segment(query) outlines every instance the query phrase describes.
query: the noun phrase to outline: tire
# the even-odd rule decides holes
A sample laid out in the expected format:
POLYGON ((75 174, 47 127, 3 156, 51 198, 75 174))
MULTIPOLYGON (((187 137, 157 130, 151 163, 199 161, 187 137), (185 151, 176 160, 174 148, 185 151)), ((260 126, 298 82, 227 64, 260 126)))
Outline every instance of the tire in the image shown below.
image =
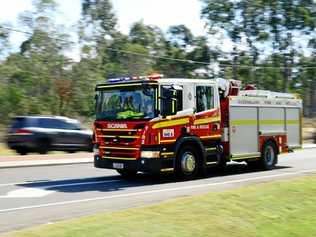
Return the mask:
POLYGON ((87 142, 88 146, 87 147, 87 151, 89 152, 93 152, 93 149, 94 145, 92 141, 92 140, 89 139, 87 142))
POLYGON ((265 170, 269 170, 273 169, 278 162, 278 155, 277 150, 274 143, 270 141, 269 141, 265 143, 262 153, 260 161, 261 161, 261 168, 265 170))
POLYGON ((249 161, 247 162, 249 167, 255 169, 265 170, 269 170, 273 169, 278 162, 278 157, 277 150, 274 143, 271 141, 267 141, 269 142, 266 142, 263 148, 260 159, 256 161, 249 161))
POLYGON ((66 153, 73 154, 77 152, 74 150, 69 150, 65 152, 68 152, 66 153))
POLYGON ((17 149, 16 152, 21 155, 24 156, 28 154, 27 150, 24 148, 19 148, 21 149, 17 149))
POLYGON ((115 170, 125 179, 131 179, 136 177, 137 173, 137 171, 131 170, 115 170))
POLYGON ((49 140, 45 139, 43 139, 39 141, 38 144, 38 153, 43 154, 47 154, 50 148, 50 144, 49 140))
POLYGON ((197 150, 193 147, 187 145, 182 148, 177 156, 176 161, 176 173, 177 177, 183 180, 190 180, 196 177, 200 168, 200 163, 198 159, 198 154, 197 150))

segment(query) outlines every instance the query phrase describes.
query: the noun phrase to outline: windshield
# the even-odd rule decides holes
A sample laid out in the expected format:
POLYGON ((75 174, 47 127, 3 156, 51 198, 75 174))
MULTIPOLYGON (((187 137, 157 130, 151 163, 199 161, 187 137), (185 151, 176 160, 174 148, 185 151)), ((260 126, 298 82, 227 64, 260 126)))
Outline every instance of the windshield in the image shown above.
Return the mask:
POLYGON ((147 87, 141 88, 126 88, 111 90, 97 91, 96 98, 96 120, 130 120, 147 119, 151 119, 155 117, 154 108, 154 97, 155 99, 154 92, 155 92, 154 88, 147 87))

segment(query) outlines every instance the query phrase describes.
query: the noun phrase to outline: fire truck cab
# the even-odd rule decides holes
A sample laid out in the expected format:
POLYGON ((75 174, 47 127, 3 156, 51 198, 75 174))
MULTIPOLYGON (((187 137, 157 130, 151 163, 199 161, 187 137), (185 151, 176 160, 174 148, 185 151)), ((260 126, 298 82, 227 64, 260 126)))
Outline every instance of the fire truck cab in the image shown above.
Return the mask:
POLYGON ((266 169, 272 169, 278 161, 278 154, 287 152, 301 146, 301 112, 302 102, 292 94, 276 93, 265 91, 252 90, 240 91, 240 82, 231 80, 179 79, 164 79, 159 76, 111 79, 108 83, 96 85, 96 119, 94 125, 94 163, 96 168, 116 169, 121 175, 128 177, 132 176, 139 172, 158 173, 168 171, 172 171, 183 179, 190 179, 201 173, 205 173, 208 167, 217 166, 224 166, 229 161, 245 161, 251 166, 266 169))

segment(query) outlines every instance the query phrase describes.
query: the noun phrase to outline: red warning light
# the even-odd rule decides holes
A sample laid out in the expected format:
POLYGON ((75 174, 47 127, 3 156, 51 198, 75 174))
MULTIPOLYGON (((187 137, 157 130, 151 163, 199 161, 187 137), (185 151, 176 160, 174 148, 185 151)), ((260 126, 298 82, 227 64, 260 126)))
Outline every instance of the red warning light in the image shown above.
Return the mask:
POLYGON ((163 78, 163 74, 159 74, 155 73, 150 75, 149 74, 148 79, 153 80, 159 79, 163 78))

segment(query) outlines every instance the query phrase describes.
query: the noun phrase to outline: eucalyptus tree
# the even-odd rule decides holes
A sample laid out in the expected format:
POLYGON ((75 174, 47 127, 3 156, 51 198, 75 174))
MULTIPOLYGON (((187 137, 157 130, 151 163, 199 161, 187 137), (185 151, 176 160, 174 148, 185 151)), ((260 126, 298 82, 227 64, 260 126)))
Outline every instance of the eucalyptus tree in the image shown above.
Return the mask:
POLYGON ((224 32, 224 35, 228 36, 231 40, 233 44, 233 49, 231 53, 232 64, 233 70, 233 78, 237 79, 238 75, 237 71, 238 67, 238 60, 239 56, 238 45, 240 44, 242 37, 242 28, 243 20, 240 9, 241 7, 240 1, 228 0, 202 0, 204 4, 202 11, 202 18, 206 20, 207 24, 209 27, 209 34, 213 35, 220 32, 224 32))
POLYGON ((18 80, 26 86, 20 87, 24 89, 25 96, 30 101, 31 107, 28 113, 46 113, 65 114, 70 100, 72 82, 67 75, 66 69, 70 64, 70 60, 64 56, 66 50, 71 46, 65 29, 61 26, 55 24, 55 19, 58 10, 58 6, 54 0, 33 0, 33 10, 24 12, 20 16, 20 25, 28 32, 26 40, 20 45, 20 53, 23 63, 19 64, 20 73, 12 75, 12 80, 18 80))
POLYGON ((8 39, 9 37, 9 33, 7 29, 0 24, 0 61, 1 63, 1 58, 8 47, 9 45, 8 39))

